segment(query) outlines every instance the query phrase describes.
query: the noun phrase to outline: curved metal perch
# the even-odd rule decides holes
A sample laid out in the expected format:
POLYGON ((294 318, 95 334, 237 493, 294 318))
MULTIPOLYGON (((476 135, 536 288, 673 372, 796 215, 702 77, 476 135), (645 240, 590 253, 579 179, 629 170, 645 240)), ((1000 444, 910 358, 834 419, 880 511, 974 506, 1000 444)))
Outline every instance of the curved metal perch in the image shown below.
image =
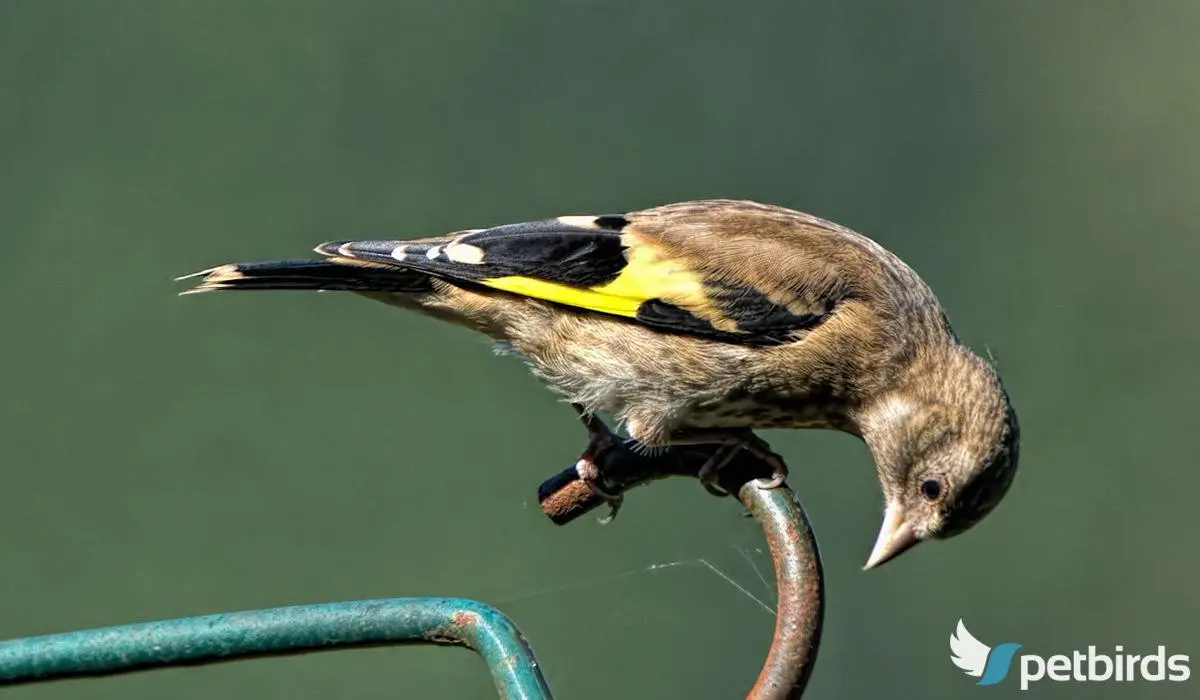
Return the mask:
MULTIPOLYGON (((743 450, 719 472, 719 485, 737 498, 762 525, 774 565, 778 595, 776 626, 768 657, 746 700, 776 700, 801 697, 816 661, 823 621, 823 573, 817 543, 804 509, 790 488, 762 489, 753 480, 770 476, 770 468, 743 450)), ((712 447, 674 447, 649 456, 634 449, 637 442, 625 439, 596 457, 604 490, 612 496, 657 479, 673 476, 698 477, 699 471, 714 451, 712 447)), ((608 502, 581 479, 574 466, 545 481, 539 489, 539 501, 545 514, 556 524, 563 525, 608 502)))
POLYGON ((277 655, 358 646, 413 643, 467 646, 480 654, 487 663, 501 698, 516 700, 551 700, 550 693, 527 641, 509 619, 493 607, 470 599, 429 597, 367 600, 287 607, 182 618, 96 629, 0 642, 0 685, 12 685, 74 677, 111 675, 146 669, 219 662, 255 656, 277 655))

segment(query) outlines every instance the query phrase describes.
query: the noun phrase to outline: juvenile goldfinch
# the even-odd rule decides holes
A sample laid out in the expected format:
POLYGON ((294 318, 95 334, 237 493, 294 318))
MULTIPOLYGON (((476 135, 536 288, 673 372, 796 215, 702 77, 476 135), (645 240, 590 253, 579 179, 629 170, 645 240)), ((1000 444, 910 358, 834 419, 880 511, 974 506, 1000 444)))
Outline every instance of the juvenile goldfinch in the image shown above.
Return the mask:
POLYGON ((202 278, 191 292, 268 289, 345 290, 481 331, 527 361, 533 372, 578 407, 594 439, 580 464, 582 475, 610 437, 592 415, 601 410, 617 416, 631 436, 646 445, 713 443, 756 451, 777 467, 771 487, 785 478, 782 463, 750 431, 756 428, 832 428, 862 437, 873 456, 886 503, 884 523, 866 566, 875 567, 924 540, 960 534, 988 514, 1007 492, 1017 468, 1019 435, 1016 416, 995 369, 958 342, 934 294, 912 269, 875 242, 842 226, 794 210, 747 201, 714 200, 677 203, 619 215, 567 216, 411 240, 331 242, 316 247, 325 260, 227 264, 188 276, 202 278))

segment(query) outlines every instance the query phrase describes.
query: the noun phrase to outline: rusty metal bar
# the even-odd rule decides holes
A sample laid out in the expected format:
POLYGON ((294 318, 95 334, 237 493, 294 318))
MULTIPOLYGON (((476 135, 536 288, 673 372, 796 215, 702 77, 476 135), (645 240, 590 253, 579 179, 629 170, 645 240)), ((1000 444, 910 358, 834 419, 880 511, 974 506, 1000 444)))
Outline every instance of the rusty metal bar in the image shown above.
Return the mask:
POLYGON ((774 565, 777 591, 776 626, 766 661, 747 700, 769 700, 801 697, 815 665, 823 624, 823 573, 815 537, 803 508, 793 492, 786 486, 765 491, 751 481, 739 488, 738 498, 761 524, 774 565))
POLYGON ((212 663, 250 657, 394 644, 432 644, 465 646, 478 652, 485 659, 501 698, 508 700, 551 700, 551 694, 526 639, 508 618, 491 606, 470 599, 427 597, 365 600, 277 608, 181 618, 80 631, 0 642, 0 685, 15 685, 74 677, 111 675, 146 669, 212 663))
MULTIPOLYGON (((776 489, 760 489, 754 479, 770 476, 770 468, 743 450, 717 475, 720 486, 737 498, 761 524, 774 565, 778 595, 776 626, 768 657, 746 700, 778 700, 801 697, 814 667, 822 630, 824 603, 822 566, 816 540, 802 505, 787 485, 776 489)), ((602 478, 601 486, 608 495, 624 494, 629 489, 669 476, 695 477, 716 448, 699 446, 673 447, 650 456, 634 449, 635 442, 625 439, 595 458, 602 478)), ((553 522, 562 526, 597 508, 605 506, 607 501, 581 479, 574 465, 542 483, 538 495, 542 509, 553 522)))

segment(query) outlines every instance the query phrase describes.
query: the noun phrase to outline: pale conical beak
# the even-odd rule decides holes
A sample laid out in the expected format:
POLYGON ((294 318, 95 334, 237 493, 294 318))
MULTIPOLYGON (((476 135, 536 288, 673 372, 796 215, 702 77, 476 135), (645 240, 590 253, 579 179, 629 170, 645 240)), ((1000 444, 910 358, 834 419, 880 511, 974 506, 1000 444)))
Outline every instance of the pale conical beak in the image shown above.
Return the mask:
POLYGON ((876 542, 865 566, 864 570, 876 567, 892 559, 915 545, 920 541, 914 532, 912 525, 905 520, 905 515, 901 507, 895 503, 889 503, 886 509, 883 523, 876 542))

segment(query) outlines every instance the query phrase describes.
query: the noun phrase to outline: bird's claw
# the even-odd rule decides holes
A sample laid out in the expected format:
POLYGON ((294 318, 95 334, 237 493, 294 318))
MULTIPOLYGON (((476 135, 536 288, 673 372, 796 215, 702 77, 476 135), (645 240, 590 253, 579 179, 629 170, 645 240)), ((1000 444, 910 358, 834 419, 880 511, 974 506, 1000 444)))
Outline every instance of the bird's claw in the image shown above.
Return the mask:
POLYGON ((742 443, 731 441, 721 445, 703 465, 698 474, 698 478, 703 488, 712 495, 718 497, 725 497, 731 494, 719 485, 719 473, 733 458, 738 450, 742 448, 742 443))
POLYGON ((766 443, 760 440, 759 445, 752 449, 753 453, 772 467, 772 474, 770 479, 757 479, 756 484, 760 489, 769 490, 783 486, 789 474, 786 464, 779 455, 770 450, 766 443))
POLYGON ((717 470, 711 470, 712 474, 704 474, 702 469, 700 476, 700 482, 703 488, 711 495, 718 497, 728 497, 730 493, 718 484, 717 470))
POLYGON ((756 479, 755 483, 760 488, 766 490, 777 488, 784 484, 789 474, 786 465, 780 456, 773 452, 765 441, 754 434, 731 436, 723 441, 721 447, 705 462, 698 475, 701 485, 711 494, 718 496, 726 496, 730 493, 718 485, 718 477, 720 470, 732 460, 738 450, 744 449, 773 468, 771 478, 756 479))
POLYGON ((602 473, 595 460, 602 454, 616 445, 619 439, 604 422, 578 404, 572 404, 586 428, 589 436, 589 443, 576 465, 576 472, 592 491, 609 505, 610 510, 607 515, 597 519, 600 524, 608 524, 616 518, 624 499, 622 494, 612 492, 606 487, 602 473))
POLYGON ((764 490, 774 489, 783 485, 786 481, 788 474, 784 472, 775 471, 769 479, 764 478, 756 479, 755 482, 757 487, 764 490))
POLYGON ((624 498, 622 494, 609 491, 605 485, 603 477, 593 458, 586 453, 576 463, 576 471, 579 477, 592 491, 609 505, 610 510, 608 514, 597 519, 600 524, 604 525, 614 521, 623 503, 624 498))
POLYGON ((773 452, 765 441, 756 436, 752 445, 746 447, 758 458, 772 467, 772 476, 768 479, 755 479, 756 485, 760 488, 766 490, 777 488, 784 484, 789 474, 786 464, 779 455, 773 452))

